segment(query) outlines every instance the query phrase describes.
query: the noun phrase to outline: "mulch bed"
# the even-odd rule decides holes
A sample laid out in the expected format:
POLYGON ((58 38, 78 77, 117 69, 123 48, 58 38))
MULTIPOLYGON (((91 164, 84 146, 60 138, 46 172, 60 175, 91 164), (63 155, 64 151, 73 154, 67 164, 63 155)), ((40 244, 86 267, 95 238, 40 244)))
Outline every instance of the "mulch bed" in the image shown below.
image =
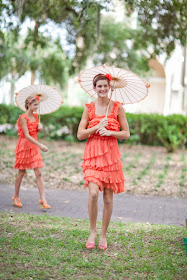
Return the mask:
MULTIPOLYGON (((121 153, 124 172, 126 180, 125 184, 126 192, 131 194, 142 195, 171 196, 169 197, 187 197, 186 161, 187 157, 187 151, 181 150, 174 153, 168 154, 164 147, 136 146, 131 146, 120 143, 119 148, 121 153)), ((74 190, 85 191, 84 184, 83 175, 81 166, 82 158, 85 142, 77 143, 69 143, 62 141, 51 141, 39 140, 43 143, 47 145, 49 149, 49 153, 42 153, 43 159, 45 166, 42 170, 43 177, 45 188, 56 188, 74 190)), ((14 184, 17 171, 12 168, 14 164, 14 151, 17 141, 17 137, 9 137, 0 135, 0 167, 1 171, 0 178, 0 182, 5 183, 14 184)), ((28 170, 26 175, 23 180, 22 187, 26 188, 31 187, 36 187, 35 177, 33 171, 34 170, 28 170)))

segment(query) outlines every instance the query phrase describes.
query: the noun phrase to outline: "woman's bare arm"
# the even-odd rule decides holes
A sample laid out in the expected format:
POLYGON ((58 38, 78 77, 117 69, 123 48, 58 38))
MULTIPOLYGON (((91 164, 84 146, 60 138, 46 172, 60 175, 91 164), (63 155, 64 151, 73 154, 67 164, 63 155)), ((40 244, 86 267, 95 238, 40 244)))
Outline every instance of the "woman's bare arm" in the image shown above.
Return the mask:
POLYGON ((25 137, 25 138, 37 146, 43 151, 45 152, 48 151, 48 148, 44 145, 35 140, 34 138, 30 136, 27 125, 27 122, 25 118, 23 117, 21 117, 20 122, 19 122, 22 127, 25 137))
POLYGON ((121 104, 119 110, 118 118, 120 125, 121 130, 119 131, 114 131, 108 130, 105 128, 100 128, 99 131, 100 135, 103 136, 111 136, 115 137, 119 139, 129 139, 130 135, 129 127, 128 124, 125 113, 124 109, 121 104))
POLYGON ((97 131, 100 127, 104 127, 108 125, 108 120, 106 119, 102 119, 99 124, 91 128, 87 128, 87 126, 89 121, 88 110, 86 106, 85 108, 78 128, 77 137, 80 141, 81 140, 85 139, 89 137, 89 135, 91 135, 97 131))

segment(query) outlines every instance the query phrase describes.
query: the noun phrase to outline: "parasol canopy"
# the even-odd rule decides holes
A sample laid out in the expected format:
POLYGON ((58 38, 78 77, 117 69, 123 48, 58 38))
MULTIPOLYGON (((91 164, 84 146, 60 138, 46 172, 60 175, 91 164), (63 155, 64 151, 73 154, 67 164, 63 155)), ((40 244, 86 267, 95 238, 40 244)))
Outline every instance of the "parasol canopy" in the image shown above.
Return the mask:
POLYGON ((94 67, 86 70, 81 73, 78 79, 79 82, 84 91, 86 91, 89 95, 93 97, 97 97, 97 94, 93 88, 93 79, 96 75, 101 74, 105 74, 103 75, 110 74, 112 78, 111 82, 110 80, 111 90, 109 93, 109 98, 114 101, 118 101, 124 104, 132 104, 138 102, 142 100, 147 96, 150 85, 143 80, 136 74, 130 71, 115 67, 110 67, 105 65, 102 66, 94 67))
POLYGON ((27 87, 26 87, 21 90, 17 93, 16 94, 15 100, 17 105, 21 110, 25 111, 25 101, 27 97, 32 96, 34 97, 37 96, 39 97, 39 104, 38 113, 42 115, 48 114, 53 112, 59 109, 63 102, 63 98, 61 94, 55 87, 53 88, 47 85, 32 85, 27 87))

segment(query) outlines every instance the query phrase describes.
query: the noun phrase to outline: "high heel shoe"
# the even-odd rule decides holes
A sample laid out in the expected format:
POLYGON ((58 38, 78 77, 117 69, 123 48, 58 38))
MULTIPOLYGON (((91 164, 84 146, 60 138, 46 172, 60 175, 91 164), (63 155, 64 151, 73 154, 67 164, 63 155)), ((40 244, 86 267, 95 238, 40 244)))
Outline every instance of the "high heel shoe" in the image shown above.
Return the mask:
POLYGON ((104 245, 98 245, 98 248, 101 250, 106 250, 108 248, 106 244, 106 246, 104 245))
POLYGON ((100 250, 105 250, 109 247, 107 247, 107 243, 106 241, 106 245, 99 244, 98 247, 100 250))
POLYGON ((22 208, 23 206, 21 202, 19 197, 15 197, 15 194, 12 198, 13 202, 13 205, 16 207, 22 208))
POLYGON ((49 206, 46 200, 40 200, 39 202, 41 210, 42 209, 50 209, 51 208, 50 204, 49 206))
POLYGON ((86 242, 86 248, 89 249, 94 249, 95 248, 95 244, 93 243, 86 242))
POLYGON ((94 243, 90 242, 87 241, 86 244, 86 248, 89 249, 94 249, 95 247, 95 245, 97 237, 96 236, 95 241, 94 243))

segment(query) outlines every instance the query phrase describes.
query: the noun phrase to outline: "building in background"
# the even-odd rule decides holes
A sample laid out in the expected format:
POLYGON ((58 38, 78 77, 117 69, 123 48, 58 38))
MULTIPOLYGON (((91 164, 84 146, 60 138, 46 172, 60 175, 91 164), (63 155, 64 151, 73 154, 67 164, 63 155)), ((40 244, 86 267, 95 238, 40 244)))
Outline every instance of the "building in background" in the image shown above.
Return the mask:
POLYGON ((149 95, 144 100, 139 103, 132 105, 127 105, 127 111, 138 113, 155 113, 167 115, 172 114, 180 114, 187 115, 187 68, 185 54, 186 50, 178 45, 171 56, 166 62, 165 64, 161 64, 158 60, 154 59, 150 59, 149 65, 154 71, 154 75, 148 78, 148 80, 151 86, 149 91, 149 95))
MULTIPOLYGON (((141 102, 124 106, 127 112, 138 113, 156 113, 165 115, 174 114, 180 114, 187 115, 187 73, 186 52, 187 48, 183 48, 179 45, 177 45, 170 58, 164 62, 163 56, 161 56, 156 59, 152 59, 149 61, 149 65, 153 70, 154 74, 146 79, 150 84, 149 95, 141 102)), ((87 102, 91 101, 91 97, 81 89, 76 79, 71 78, 68 84, 68 104, 76 106, 76 105, 83 106, 87 102)), ((136 15, 134 12, 130 18, 125 15, 125 11, 124 6, 119 0, 113 0, 114 6, 114 10, 111 14, 111 17, 116 19, 116 22, 128 21, 128 23, 131 27, 136 28, 137 24, 136 15)), ((90 60, 85 68, 90 68, 94 66, 90 60)))

